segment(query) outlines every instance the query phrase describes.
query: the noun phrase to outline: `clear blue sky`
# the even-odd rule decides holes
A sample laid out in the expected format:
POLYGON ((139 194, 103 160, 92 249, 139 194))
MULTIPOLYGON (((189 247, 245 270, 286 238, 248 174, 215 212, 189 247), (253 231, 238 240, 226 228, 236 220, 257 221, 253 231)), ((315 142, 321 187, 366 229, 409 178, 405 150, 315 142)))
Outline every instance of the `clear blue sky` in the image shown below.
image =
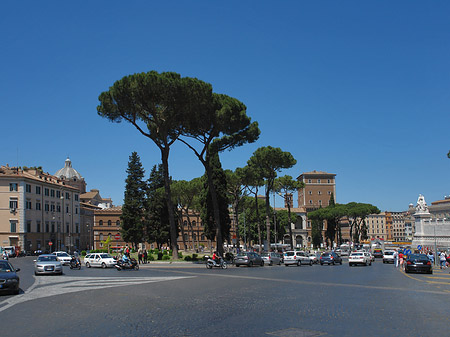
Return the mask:
MULTIPOLYGON (((445 157, 450 148, 450 1, 211 1, 2 1, 0 5, 1 62, 0 99, 1 122, 0 165, 43 166, 44 170, 52 174, 62 167, 67 156, 88 182, 88 189, 97 188, 103 197, 111 197, 115 204, 122 204, 128 159, 132 151, 138 151, 148 176, 152 166, 160 162, 160 154, 155 145, 127 124, 113 124, 99 117, 96 111, 99 94, 125 75, 153 70, 175 72, 211 83, 215 92, 234 96, 246 104, 248 115, 260 124, 261 136, 258 142, 221 154, 223 168, 232 169, 243 165, 258 147, 270 145, 291 152, 298 162, 294 168, 281 172, 296 177, 303 172, 321 170, 337 174, 337 202, 346 203, 352 201, 372 203, 382 210, 401 211, 417 201, 418 193, 424 194, 428 203, 450 194, 450 160, 445 157)), ((202 166, 185 147, 178 145, 171 151, 170 172, 174 179, 191 179, 203 174, 202 166)))

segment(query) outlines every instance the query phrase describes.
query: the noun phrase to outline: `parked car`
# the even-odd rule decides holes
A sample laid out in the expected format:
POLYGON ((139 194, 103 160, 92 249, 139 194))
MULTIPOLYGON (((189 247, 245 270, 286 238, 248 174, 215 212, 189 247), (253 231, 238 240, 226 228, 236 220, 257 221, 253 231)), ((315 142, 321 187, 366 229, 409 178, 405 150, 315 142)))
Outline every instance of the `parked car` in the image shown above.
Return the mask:
POLYGON ((52 255, 55 255, 60 262, 64 265, 69 265, 72 258, 67 252, 61 251, 56 251, 58 252, 53 252, 52 255))
POLYGON ((319 263, 319 259, 315 253, 309 253, 308 256, 310 260, 311 260, 313 264, 317 264, 319 263))
POLYGON ((9 258, 17 256, 16 255, 16 251, 14 246, 5 246, 7 247, 3 247, 3 252, 4 250, 7 254, 9 258))
POLYGON ((369 254, 370 260, 371 262, 375 262, 375 258, 373 254, 369 251, 370 252, 366 252, 369 254))
POLYGON ((293 265, 297 265, 300 266, 304 264, 312 265, 314 263, 312 261, 306 253, 301 251, 288 251, 284 253, 284 262, 285 266, 293 265))
POLYGON ((326 264, 330 265, 330 264, 334 265, 337 264, 341 264, 342 266, 342 258, 339 256, 334 252, 325 252, 321 254, 319 261, 321 265, 326 264))
POLYGON ((4 260, 0 260, 0 293, 7 292, 15 294, 18 294, 20 289, 20 278, 16 273, 21 270, 19 268, 15 269, 10 262, 4 260))
POLYGON ((34 260, 35 262, 35 275, 46 274, 62 274, 63 270, 62 263, 57 259, 56 255, 50 254, 43 254, 39 256, 38 256, 36 260, 34 260))
POLYGON ((385 250, 384 254, 383 255, 383 263, 394 263, 394 257, 395 251, 391 250, 385 250))
POLYGON ((376 248, 373 250, 373 254, 375 258, 383 258, 383 252, 381 248, 376 248))
POLYGON ((87 268, 94 267, 103 267, 101 268, 114 267, 117 263, 117 262, 110 254, 104 253, 91 253, 93 254, 88 254, 84 257, 84 261, 85 265, 87 268))
POLYGON ((282 261, 282 259, 278 253, 274 252, 264 252, 266 253, 262 253, 261 256, 265 263, 269 265, 270 266, 275 265, 273 264, 281 265, 282 261))
POLYGON ((405 273, 414 272, 423 272, 427 273, 432 274, 432 264, 430 260, 427 256, 426 254, 410 254, 407 258, 405 264, 404 262, 405 273))
POLYGON ((365 265, 367 266, 372 264, 371 258, 368 252, 360 251, 356 251, 358 252, 352 252, 349 257, 349 266, 358 265, 358 264, 365 265))
POLYGON ((237 255, 234 261, 236 267, 238 267, 241 265, 245 265, 249 267, 256 266, 264 266, 264 261, 260 255, 254 252, 242 252, 237 255))

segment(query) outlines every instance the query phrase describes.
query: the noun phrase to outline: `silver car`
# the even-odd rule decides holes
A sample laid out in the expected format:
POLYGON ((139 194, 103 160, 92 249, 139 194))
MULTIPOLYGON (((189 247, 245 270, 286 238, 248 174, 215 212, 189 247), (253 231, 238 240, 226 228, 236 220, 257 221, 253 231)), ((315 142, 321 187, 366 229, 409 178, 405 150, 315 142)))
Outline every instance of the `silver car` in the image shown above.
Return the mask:
POLYGON ((269 265, 270 266, 275 265, 273 264, 281 265, 282 261, 280 254, 273 252, 264 252, 266 253, 262 253, 261 256, 265 263, 269 265))
POLYGON ((60 276, 63 272, 63 268, 61 262, 57 259, 56 255, 50 254, 46 254, 38 256, 37 260, 33 260, 35 261, 35 275, 46 274, 60 274, 60 276))
POLYGON ((85 256, 84 261, 85 264, 87 268, 94 267, 102 267, 100 268, 114 267, 117 263, 117 261, 110 255, 106 253, 93 253, 85 256))

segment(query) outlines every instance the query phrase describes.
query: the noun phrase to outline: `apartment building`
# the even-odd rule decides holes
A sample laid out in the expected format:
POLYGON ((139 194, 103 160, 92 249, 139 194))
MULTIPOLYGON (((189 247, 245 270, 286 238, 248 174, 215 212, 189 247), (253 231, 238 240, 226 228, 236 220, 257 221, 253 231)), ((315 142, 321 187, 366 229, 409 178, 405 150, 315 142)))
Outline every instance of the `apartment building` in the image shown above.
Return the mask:
POLYGON ((304 183, 304 187, 298 190, 298 208, 304 207, 308 213, 309 212, 319 208, 328 206, 331 195, 332 193, 336 201, 336 191, 335 174, 313 170, 315 171, 303 173, 296 179, 304 183))
POLYGON ((365 218, 367 229, 367 233, 368 237, 370 240, 375 239, 380 239, 387 240, 386 219, 386 212, 382 212, 378 214, 372 214, 368 215, 366 219, 365 218))
POLYGON ((44 172, 39 168, 25 168, 11 167, 7 166, 0 166, 0 241, 2 246, 15 246, 19 249, 30 252, 36 250, 50 251, 61 250, 68 250, 72 251, 80 247, 80 209, 79 190, 67 184, 65 180, 44 172))

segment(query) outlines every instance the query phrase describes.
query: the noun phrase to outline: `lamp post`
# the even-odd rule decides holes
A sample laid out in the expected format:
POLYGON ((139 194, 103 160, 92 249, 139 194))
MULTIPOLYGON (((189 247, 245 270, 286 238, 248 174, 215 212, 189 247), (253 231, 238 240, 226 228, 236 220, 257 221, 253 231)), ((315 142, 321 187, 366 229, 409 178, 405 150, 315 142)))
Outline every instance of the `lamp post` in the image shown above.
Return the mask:
POLYGON ((434 259, 434 263, 436 266, 437 258, 438 258, 437 253, 437 246, 436 229, 437 221, 437 217, 435 218, 434 233, 434 244, 435 248, 434 248, 435 250, 434 257, 435 255, 434 259))
POLYGON ((274 215, 273 213, 274 221, 275 238, 275 248, 277 252, 278 239, 277 234, 277 232, 276 218, 275 203, 275 191, 273 194, 274 205, 273 208, 274 215))
POLYGON ((245 208, 243 213, 244 217, 244 250, 247 250, 247 244, 246 229, 246 220, 245 218, 246 210, 245 208))

